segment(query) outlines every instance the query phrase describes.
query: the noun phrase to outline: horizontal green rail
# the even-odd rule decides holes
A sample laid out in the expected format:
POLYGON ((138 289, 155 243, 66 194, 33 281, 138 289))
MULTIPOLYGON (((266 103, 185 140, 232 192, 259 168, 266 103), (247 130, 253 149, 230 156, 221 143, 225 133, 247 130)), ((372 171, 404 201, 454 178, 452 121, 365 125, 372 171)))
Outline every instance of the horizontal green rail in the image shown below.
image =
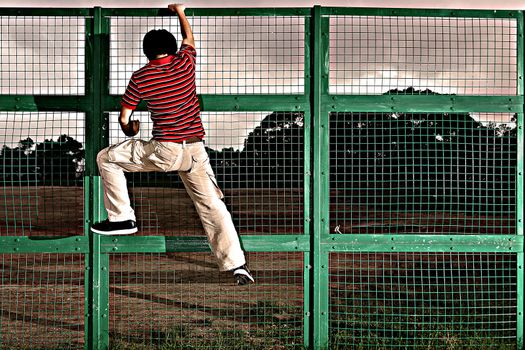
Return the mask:
MULTIPOLYGON (((394 235, 382 234, 342 234, 340 235, 330 235, 323 243, 328 250, 346 252, 354 251, 389 252, 509 252, 515 253, 523 252, 524 236, 508 235, 426 235, 398 234, 394 235)), ((101 253, 134 253, 201 252, 210 250, 206 237, 127 236, 119 237, 109 236, 101 236, 101 253)), ((89 241, 87 236, 76 236, 60 238, 48 237, 5 236, 0 238, 0 253, 87 253, 89 248, 89 241)), ((251 252, 277 252, 310 251, 310 240, 308 236, 286 235, 276 235, 272 236, 241 236, 241 241, 245 250, 251 252)))
MULTIPOLYGON (((408 112, 506 112, 519 113, 523 111, 524 96, 497 96, 415 95, 327 95, 329 109, 339 112, 390 112, 394 110, 408 112)), ((288 111, 305 111, 310 109, 308 97, 304 95, 199 95, 201 108, 205 111, 258 111, 270 109, 288 111)), ((88 109, 92 106, 92 101, 86 96, 4 95, 0 97, 0 111, 82 111, 88 109)), ((108 111, 120 109, 121 96, 108 96, 103 101, 104 109, 108 111)), ((146 111, 145 103, 140 103, 138 110, 146 111)))
POLYGON ((0 98, 0 111, 28 112, 65 111, 82 111, 91 109, 93 104, 91 98, 84 96, 66 96, 28 95, 2 95, 0 98))
MULTIPOLYGON (((101 242, 101 253, 130 253, 134 252, 153 253, 176 252, 201 252, 210 250, 209 245, 205 237, 181 237, 147 236, 141 237, 133 236, 125 237, 102 237, 101 242)), ((240 236, 241 244, 246 251, 253 252, 278 252, 309 251, 310 247, 310 240, 308 236, 286 235, 276 235, 274 236, 240 236)))
MULTIPOLYGON (((268 95, 199 95, 199 99, 201 110, 208 111, 264 111, 268 110, 277 111, 304 111, 309 110, 309 101, 307 96, 303 95, 268 95)), ((120 109, 121 96, 110 96, 104 100, 104 105, 106 110, 116 110, 120 109)), ((137 110, 147 111, 145 103, 141 103, 137 110)))
POLYGON ((378 96, 370 95, 363 96, 353 95, 330 95, 325 98, 330 102, 328 105, 331 110, 339 112, 390 112, 394 111, 413 112, 506 112, 521 113, 523 110, 524 96, 478 96, 434 95, 382 95, 378 96))
POLYGON ((0 8, 0 16, 29 16, 33 17, 40 16, 92 16, 94 10, 86 8, 43 8, 29 7, 25 8, 21 7, 6 7, 4 8, 0 8))
MULTIPOLYGON (((321 7, 321 14, 323 15, 400 16, 443 17, 465 17, 488 18, 518 18, 522 15, 520 11, 516 10, 479 10, 423 9, 383 8, 373 8, 325 7, 321 7)), ((186 10, 187 15, 192 16, 311 16, 311 8, 295 8, 289 7, 287 8, 191 8, 186 10)), ((91 16, 93 10, 80 8, 20 8, 13 7, 9 8, 0 8, 0 15, 9 16, 91 16)), ((172 15, 172 13, 166 9, 144 8, 102 8, 102 16, 130 16, 139 17, 162 16, 172 15)))
MULTIPOLYGON (((331 95, 327 98, 330 102, 329 107, 332 111, 343 112, 390 112, 394 111, 415 112, 504 112, 519 113, 523 111, 524 96, 459 96, 383 95, 379 96, 369 95, 364 96, 348 95, 331 95)), ((287 111, 302 111, 309 110, 307 97, 303 95, 199 95, 202 111, 259 111, 269 109, 287 111)), ((10 111, 14 112, 29 111, 84 111, 93 103, 87 97, 55 96, 4 95, 0 97, 0 111, 10 111)), ((112 96, 104 99, 104 108, 108 111, 120 109, 120 97, 112 96)), ((138 110, 146 111, 145 103, 140 103, 138 110)))
POLYGON ((381 234, 341 234, 339 235, 330 235, 328 239, 323 242, 325 248, 331 251, 346 252, 501 252, 522 253, 523 249, 524 240, 523 236, 509 235, 422 235, 400 234, 393 235, 381 234))
POLYGON ((4 254, 5 253, 89 253, 89 237, 85 236, 74 236, 61 238, 53 237, 37 237, 15 236, 4 236, 0 238, 0 253, 4 254))
MULTIPOLYGON (((185 13, 188 16, 309 16, 311 12, 311 8, 299 8, 285 7, 283 8, 194 8, 186 9, 185 13)), ((166 16, 173 15, 173 13, 166 9, 137 8, 133 9, 109 8, 102 8, 102 16, 130 16, 139 17, 162 16, 166 16)))
MULTIPOLYGON (((101 236, 101 253, 127 253, 136 252, 151 253, 184 252, 201 252, 211 250, 206 237, 196 236, 183 237, 171 236, 101 236)), ((61 238, 50 237, 2 236, 0 240, 0 253, 89 253, 89 236, 74 236, 61 238)), ((253 252, 279 252, 310 251, 310 238, 305 235, 275 235, 273 236, 240 236, 241 244, 246 251, 253 252)))
POLYGON ((332 15, 346 15, 369 16, 384 16, 437 17, 466 18, 470 17, 475 18, 522 18, 522 12, 518 10, 469 10, 447 9, 417 9, 395 8, 362 8, 340 7, 321 7, 321 13, 323 16, 332 15))
MULTIPOLYGON (((308 97, 304 95, 199 95, 201 110, 210 111, 263 111, 267 110, 286 111, 304 111, 309 110, 309 104, 308 97)), ((36 95, 2 95, 0 98, 0 111, 5 111, 18 112, 25 111, 30 112, 37 111, 41 112, 46 111, 81 111, 90 110, 93 104, 91 98, 86 96, 58 96, 36 95)), ((104 110, 109 111, 116 110, 120 110, 120 106, 121 96, 108 96, 102 100, 104 110)), ((138 110, 147 111, 145 103, 140 103, 138 110)))
POLYGON ((267 109, 271 106, 272 110, 301 111, 309 110, 309 101, 308 96, 302 95, 237 95, 233 96, 221 95, 200 95, 200 104, 203 110, 210 111, 258 111, 267 109))

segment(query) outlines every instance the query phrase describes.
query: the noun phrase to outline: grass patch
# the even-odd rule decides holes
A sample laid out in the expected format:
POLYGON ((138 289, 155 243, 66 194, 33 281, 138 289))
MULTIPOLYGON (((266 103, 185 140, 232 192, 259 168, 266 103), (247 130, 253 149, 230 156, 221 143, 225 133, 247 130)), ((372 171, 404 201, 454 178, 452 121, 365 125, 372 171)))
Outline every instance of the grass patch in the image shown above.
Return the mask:
POLYGON ((111 334, 109 350, 172 350, 217 349, 248 349, 252 350, 283 349, 304 349, 303 342, 303 329, 302 308, 298 306, 291 306, 280 302, 276 303, 269 301, 259 301, 250 307, 240 319, 247 322, 229 323, 218 318, 212 320, 208 319, 198 325, 192 324, 177 324, 166 330, 155 332, 145 332, 133 334, 111 334))

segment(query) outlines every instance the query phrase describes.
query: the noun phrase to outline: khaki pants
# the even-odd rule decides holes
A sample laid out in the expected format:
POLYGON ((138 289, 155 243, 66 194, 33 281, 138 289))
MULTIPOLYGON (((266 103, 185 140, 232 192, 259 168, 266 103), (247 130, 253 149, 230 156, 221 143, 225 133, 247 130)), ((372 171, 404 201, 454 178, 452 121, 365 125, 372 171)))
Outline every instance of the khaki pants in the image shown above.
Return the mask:
POLYGON ((229 270, 245 264, 245 257, 240 245, 239 237, 232 221, 231 216, 222 200, 223 194, 218 186, 206 151, 202 142, 187 144, 182 144, 152 140, 148 141, 137 139, 130 139, 119 144, 111 146, 100 151, 97 156, 97 162, 102 179, 104 190, 104 203, 110 221, 136 220, 135 214, 131 206, 124 172, 178 171, 187 191, 193 202, 200 218, 213 252, 217 259, 221 271, 229 270))

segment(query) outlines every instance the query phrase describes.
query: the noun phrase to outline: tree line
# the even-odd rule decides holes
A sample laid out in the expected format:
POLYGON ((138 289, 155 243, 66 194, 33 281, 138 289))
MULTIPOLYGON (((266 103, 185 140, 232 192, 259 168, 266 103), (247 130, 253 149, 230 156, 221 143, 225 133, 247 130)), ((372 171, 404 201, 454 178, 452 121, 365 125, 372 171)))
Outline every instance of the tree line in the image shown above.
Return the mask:
MULTIPOLYGON (((516 115, 510 124, 482 123, 468 113, 334 113, 330 114, 329 145, 327 153, 330 173, 330 188, 331 192, 344 191, 352 194, 347 197, 357 205, 412 207, 469 207, 479 205, 497 210, 515 201, 517 156, 517 142, 516 115)), ((223 188, 304 188, 304 114, 296 112, 272 112, 247 136, 242 150, 227 149, 219 150, 207 149, 218 181, 223 188)), ((84 159, 84 151, 81 144, 67 135, 62 135, 58 139, 35 143, 29 138, 21 141, 15 149, 4 146, 0 154, 0 176, 3 181, 14 180, 45 185, 77 185, 81 184, 84 159)), ((136 186, 158 186, 183 187, 176 173, 127 174, 136 186)), ((395 90, 388 93, 407 93, 395 90)))
POLYGON ((66 135, 61 135, 55 140, 47 139, 42 142, 36 142, 30 137, 19 141, 18 145, 13 148, 4 145, 0 152, 0 180, 5 184, 51 185, 68 186, 78 186, 82 185, 83 177, 85 152, 82 144, 70 136, 66 135))

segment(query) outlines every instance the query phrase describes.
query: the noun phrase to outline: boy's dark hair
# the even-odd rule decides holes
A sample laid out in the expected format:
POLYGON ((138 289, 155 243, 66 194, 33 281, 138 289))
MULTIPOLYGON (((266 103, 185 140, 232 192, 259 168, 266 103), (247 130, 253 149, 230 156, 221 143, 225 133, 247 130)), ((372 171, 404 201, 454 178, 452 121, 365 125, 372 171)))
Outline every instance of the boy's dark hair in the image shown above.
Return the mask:
POLYGON ((144 36, 143 43, 143 51, 149 60, 153 60, 156 59, 157 55, 164 54, 172 55, 176 54, 178 48, 176 39, 171 33, 164 29, 155 30, 155 29, 150 31, 144 36))

